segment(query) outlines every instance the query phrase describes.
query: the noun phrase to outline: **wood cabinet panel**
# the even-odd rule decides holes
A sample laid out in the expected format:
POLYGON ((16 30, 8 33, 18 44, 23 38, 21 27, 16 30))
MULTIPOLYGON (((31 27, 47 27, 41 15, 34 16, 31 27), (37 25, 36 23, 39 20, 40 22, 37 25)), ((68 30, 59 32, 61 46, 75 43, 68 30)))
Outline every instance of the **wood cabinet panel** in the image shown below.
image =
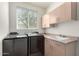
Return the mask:
MULTIPOLYGON (((63 22, 72 20, 76 20, 77 18, 77 3, 75 2, 66 2, 64 3, 57 8, 53 10, 47 14, 45 14, 42 18, 42 27, 45 28, 49 28, 50 26, 50 24, 55 24, 63 22)), ((52 6, 52 8, 53 8, 53 7, 52 6)))
POLYGON ((65 45, 55 41, 52 43, 53 47, 53 56, 61 56, 65 55, 65 45))
POLYGON ((51 13, 52 17, 54 14, 54 16, 58 16, 59 19, 58 22, 62 22, 66 20, 68 20, 69 17, 71 17, 71 7, 70 9, 71 4, 69 3, 64 3, 64 4, 57 8, 53 11, 51 13))
POLYGON ((53 46, 51 46, 49 41, 51 40, 45 39, 45 56, 52 56, 53 54, 53 46))
POLYGON ((61 43, 56 41, 52 39, 47 39, 46 37, 45 42, 45 55, 48 56, 74 56, 76 52, 75 49, 76 49, 75 45, 76 47, 76 42, 73 42, 66 44, 61 43))
POLYGON ((71 17, 72 15, 71 19, 73 20, 77 20, 77 2, 73 2, 72 4, 71 2, 71 17))
POLYGON ((66 45, 66 56, 75 56, 76 54, 76 42, 72 42, 66 45))
POLYGON ((44 15, 42 18, 42 27, 45 28, 49 27, 50 26, 49 21, 49 15, 44 15))
POLYGON ((76 2, 74 2, 70 3, 72 2, 66 2, 54 10, 50 12, 51 17, 54 16, 58 17, 57 23, 63 22, 65 21, 74 20, 72 19, 76 20, 76 13, 77 15, 76 10, 77 10, 76 6, 76 2))

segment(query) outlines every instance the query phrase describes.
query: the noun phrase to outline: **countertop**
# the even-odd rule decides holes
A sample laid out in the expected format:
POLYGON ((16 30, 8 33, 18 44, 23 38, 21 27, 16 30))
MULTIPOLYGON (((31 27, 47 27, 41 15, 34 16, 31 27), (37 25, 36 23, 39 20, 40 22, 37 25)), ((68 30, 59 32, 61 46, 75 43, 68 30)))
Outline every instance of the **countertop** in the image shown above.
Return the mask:
POLYGON ((75 37, 68 36, 64 38, 65 37, 61 37, 55 34, 45 33, 47 34, 43 34, 45 38, 46 38, 57 41, 58 42, 66 44, 77 41, 78 39, 79 38, 75 37))

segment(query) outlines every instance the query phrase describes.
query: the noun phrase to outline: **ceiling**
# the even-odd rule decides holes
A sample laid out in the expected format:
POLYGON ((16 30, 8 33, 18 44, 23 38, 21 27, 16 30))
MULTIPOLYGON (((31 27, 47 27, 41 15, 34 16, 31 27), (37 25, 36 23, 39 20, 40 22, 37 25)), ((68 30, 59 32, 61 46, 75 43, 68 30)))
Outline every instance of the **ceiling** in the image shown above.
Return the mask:
POLYGON ((46 8, 52 3, 54 2, 28 2, 39 7, 46 8))

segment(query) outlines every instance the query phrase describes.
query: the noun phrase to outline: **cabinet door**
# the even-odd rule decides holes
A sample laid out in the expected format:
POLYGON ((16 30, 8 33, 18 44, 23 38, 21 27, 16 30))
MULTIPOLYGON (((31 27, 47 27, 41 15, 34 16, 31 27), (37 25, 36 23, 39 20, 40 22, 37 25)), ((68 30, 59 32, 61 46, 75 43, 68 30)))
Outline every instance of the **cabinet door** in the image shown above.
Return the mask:
POLYGON ((26 38, 24 39, 20 38, 22 39, 17 39, 15 40, 15 44, 14 48, 15 56, 27 56, 27 39, 26 38))
POLYGON ((50 39, 45 39, 45 56, 53 56, 53 47, 50 43, 50 39))
POLYGON ((77 19, 77 11, 76 13, 77 9, 77 3, 75 2, 66 2, 66 4, 65 2, 63 6, 64 10, 63 8, 64 12, 63 16, 65 16, 64 21, 75 20, 77 19))
MULTIPOLYGON (((52 15, 53 17, 53 15, 58 17, 58 21, 57 19, 58 22, 62 22, 71 20, 71 2, 65 2, 65 3, 61 5, 50 13, 52 15)), ((74 10, 73 12, 75 12, 74 10)))
POLYGON ((77 20, 77 2, 72 2, 71 5, 71 17, 72 15, 71 19, 73 20, 77 20))
POLYGON ((49 22, 49 15, 44 15, 42 18, 42 27, 45 28, 49 27, 50 23, 49 22))
POLYGON ((65 48, 64 44, 62 44, 58 42, 55 41, 52 43, 53 47, 53 56, 65 56, 65 48))
POLYGON ((49 56, 50 54, 49 50, 51 50, 49 48, 48 39, 45 39, 45 56, 49 56))
POLYGON ((57 16, 59 19, 56 21, 61 22, 65 20, 65 9, 66 9, 64 4, 60 6, 51 12, 52 17, 53 16, 57 16))
MULTIPOLYGON (((77 47, 75 46, 77 46, 77 42, 75 41, 73 42, 72 42, 66 45, 66 56, 75 56, 76 55, 76 51, 77 47)), ((79 46, 78 45, 78 47, 79 47, 79 46)))
POLYGON ((49 19, 50 23, 51 24, 56 24, 58 21, 58 17, 53 15, 50 15, 50 21, 49 19))

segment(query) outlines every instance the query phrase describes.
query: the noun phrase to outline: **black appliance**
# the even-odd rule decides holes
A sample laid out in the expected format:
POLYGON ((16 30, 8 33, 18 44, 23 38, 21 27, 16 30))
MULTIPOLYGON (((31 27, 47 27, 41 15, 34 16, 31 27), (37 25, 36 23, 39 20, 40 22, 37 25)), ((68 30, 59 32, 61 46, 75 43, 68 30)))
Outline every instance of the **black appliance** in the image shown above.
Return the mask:
POLYGON ((44 36, 39 34, 34 35, 36 34, 30 34, 32 35, 28 35, 29 39, 29 55, 32 56, 44 56, 44 36))
POLYGON ((12 34, 7 35, 7 36, 3 41, 3 56, 27 56, 28 52, 27 54, 28 49, 27 51, 28 43, 27 45, 28 41, 27 43, 28 39, 27 35, 21 35, 15 34, 15 35, 11 33, 12 34))
POLYGON ((40 34, 37 34, 31 33, 27 35, 28 34, 22 35, 21 35, 17 33, 13 32, 15 33, 11 33, 8 35, 7 36, 3 41, 3 56, 43 56, 44 54, 44 36, 40 34))

